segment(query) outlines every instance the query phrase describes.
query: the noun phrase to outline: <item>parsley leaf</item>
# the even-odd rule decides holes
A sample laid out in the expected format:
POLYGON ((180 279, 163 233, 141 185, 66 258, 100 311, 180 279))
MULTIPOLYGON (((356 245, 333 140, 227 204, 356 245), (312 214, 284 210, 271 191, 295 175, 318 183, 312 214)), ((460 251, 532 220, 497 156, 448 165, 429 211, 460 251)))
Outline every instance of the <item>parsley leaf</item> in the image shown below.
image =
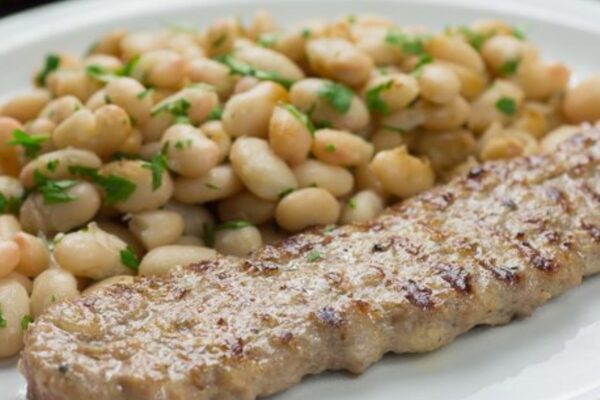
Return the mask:
POLYGON ((293 105, 288 103, 280 103, 280 106, 284 108, 295 118, 307 128, 311 134, 314 134, 315 128, 312 122, 306 114, 305 114, 293 105))
POLYGON ((69 202, 75 200, 76 198, 65 191, 76 185, 78 181, 70 180, 58 180, 54 181, 49 179, 38 170, 34 170, 34 180, 37 190, 43 195, 44 203, 47 204, 55 204, 69 202))
POLYGON ((520 58, 516 58, 514 59, 509 60, 502 64, 500 71, 502 75, 513 75, 517 72, 520 62, 520 58))
POLYGON ((418 55, 424 53, 425 51, 423 44, 423 38, 419 36, 413 35, 409 35, 399 31, 388 31, 386 35, 385 40, 388 44, 399 46, 404 54, 418 55))
POLYGON ((140 261, 138 259, 136 255, 129 245, 126 248, 120 251, 120 259, 122 264, 128 268, 136 272, 138 271, 140 265, 140 261))
POLYGON ((210 189, 217 190, 219 189, 219 187, 209 182, 204 183, 204 186, 210 189))
POLYGON ((151 110, 151 115, 153 116, 163 112, 168 112, 172 114, 176 118, 177 122, 182 123, 189 123, 189 120, 187 114, 188 111, 191 106, 190 102, 184 98, 180 98, 173 101, 160 104, 151 110))
POLYGON ((476 32, 465 26, 460 26, 458 30, 475 50, 480 51, 486 39, 486 38, 483 34, 476 32))
POLYGON ((13 214, 17 214, 21 206, 22 202, 21 198, 15 197, 7 197, 2 193, 0 193, 0 214, 10 213, 13 214))
POLYGON ((143 90, 136 94, 136 97, 139 99, 143 99, 148 96, 148 95, 152 93, 153 89, 151 88, 150 88, 143 90))
POLYGON ((276 73, 257 69, 246 63, 236 59, 231 55, 220 55, 214 58, 215 60, 229 67, 232 74, 235 74, 245 76, 251 76, 261 80, 273 81, 280 84, 288 90, 292 85, 294 81, 283 78, 276 73))
POLYGON ((336 151, 336 148, 334 144, 329 143, 329 144, 326 145, 325 148, 326 151, 332 153, 336 151))
POLYGON ((20 324, 23 330, 25 330, 28 328, 29 324, 33 322, 33 317, 30 315, 24 315, 21 319, 20 324))
POLYGON ((516 103, 514 99, 509 97, 501 97, 495 104, 497 109, 506 115, 511 116, 515 114, 517 107, 516 108, 516 103))
POLYGON ((318 95, 323 98, 327 100, 332 107, 337 111, 344 114, 350 109, 351 104, 354 94, 352 90, 341 84, 333 82, 326 82, 318 91, 318 95))
POLYGON ((265 33, 261 35, 260 36, 257 41, 257 44, 263 47, 270 48, 274 47, 279 37, 278 33, 269 32, 271 33, 265 33))
POLYGON ((2 312, 2 308, 0 303, 0 328, 6 328, 7 326, 7 321, 4 317, 2 312))
POLYGON ((390 112, 388 104, 380 97, 382 92, 390 89, 393 85, 393 80, 387 80, 387 81, 377 85, 367 91, 365 95, 366 99, 367 105, 370 111, 380 113, 386 115, 390 112))
POLYGON ((90 178, 95 183, 102 187, 105 192, 106 196, 105 200, 106 204, 110 205, 127 200, 136 189, 136 184, 122 177, 112 174, 106 176, 100 175, 96 169, 82 166, 70 166, 69 169, 70 173, 83 177, 90 178))
POLYGON ((60 65, 60 57, 55 54, 50 54, 46 56, 45 65, 35 78, 36 82, 39 86, 45 86, 48 75, 52 72, 58 69, 60 65))
POLYGON ((524 32, 524 29, 519 27, 513 27, 512 32, 513 36, 520 40, 526 40, 526 36, 524 32))
POLYGON ((288 195, 295 191, 295 189, 293 188, 289 188, 282 191, 278 194, 278 198, 281 199, 282 199, 288 195))
POLYGON ((215 106, 217 107, 213 108, 207 117, 207 121, 220 120, 221 120, 223 112, 223 108, 220 106, 215 106))
POLYGON ((353 198, 352 198, 347 201, 348 206, 353 209, 356 209, 357 205, 356 200, 353 198))
POLYGON ((247 227, 251 227, 255 225, 247 221, 239 220, 237 221, 228 221, 223 223, 219 225, 214 229, 219 230, 232 230, 241 229, 247 227))
POLYGON ((121 76, 131 76, 133 70, 139 61, 140 59, 140 55, 136 55, 136 56, 132 58, 124 65, 116 71, 116 75, 121 76))
POLYGON ((309 252, 306 257, 309 262, 314 262, 319 260, 322 259, 321 253, 315 250, 313 250, 309 252))
POLYGON ((46 167, 49 171, 54 172, 55 172, 60 162, 58 159, 54 159, 54 160, 49 161, 46 163, 46 167))
POLYGON ((116 75, 112 74, 108 72, 102 67, 98 65, 92 64, 86 66, 85 69, 86 74, 92 78, 104 83, 107 83, 112 80, 116 78, 116 75))
POLYGON ((47 134, 29 135, 21 129, 15 129, 12 133, 13 139, 6 142, 7 144, 15 146, 22 146, 25 151, 25 155, 30 158, 34 158, 41 151, 42 147, 42 143, 49 139, 51 137, 47 134))
POLYGON ((206 245, 210 247, 214 246, 215 238, 215 228, 212 224, 208 223, 204 223, 203 226, 203 240, 206 245))
POLYGON ((143 168, 149 169, 152 174, 152 183, 153 191, 157 190, 162 184, 162 176, 164 172, 168 169, 168 163, 167 159, 166 154, 168 150, 168 146, 169 142, 167 142, 160 153, 156 154, 150 161, 143 164, 143 168))

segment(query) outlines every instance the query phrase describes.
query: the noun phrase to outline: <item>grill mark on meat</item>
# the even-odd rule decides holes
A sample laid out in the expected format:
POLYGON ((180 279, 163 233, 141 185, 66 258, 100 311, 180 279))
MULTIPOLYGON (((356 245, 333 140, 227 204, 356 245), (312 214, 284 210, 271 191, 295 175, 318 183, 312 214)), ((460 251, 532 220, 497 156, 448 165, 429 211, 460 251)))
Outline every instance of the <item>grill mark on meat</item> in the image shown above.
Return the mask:
POLYGON ((244 260, 243 268, 250 273, 253 274, 271 275, 279 272, 279 265, 273 262, 269 261, 256 260, 252 259, 244 260))
POLYGON ((502 205, 511 211, 516 211, 518 208, 517 204, 512 199, 508 198, 502 198, 500 201, 502 205))
POLYGON ((541 254, 541 252, 537 249, 529 242, 525 240, 521 240, 516 242, 517 247, 522 254, 529 259, 529 262, 536 268, 543 271, 548 272, 552 272, 558 269, 559 265, 553 258, 547 257, 541 254))
POLYGON ((581 227, 586 230, 595 242, 599 242, 600 244, 600 227, 597 226, 584 220, 583 219, 580 223, 581 227))
POLYGON ((427 287, 423 287, 414 280, 410 279, 401 287, 406 292, 405 296, 409 302, 415 306, 420 308, 424 310, 432 310, 434 307, 434 302, 432 298, 432 290, 427 287))
POLYGON ((466 294, 471 293, 472 290, 470 280, 470 274, 463 268, 453 264, 440 264, 436 266, 436 268, 441 278, 445 281, 450 284, 453 289, 462 294, 466 294))
POLYGON ((546 192, 546 193, 550 199, 558 203, 565 213, 570 214, 571 212, 571 204, 569 199, 567 195, 563 191, 556 187, 549 187, 546 192))
POLYGON ((446 209, 454 203, 455 199, 455 196, 452 192, 447 191, 440 193, 434 193, 430 196, 424 196, 424 201, 429 203, 436 207, 437 210, 442 211, 446 209))
POLYGON ((488 260, 477 258, 477 264, 486 270, 491 272, 492 276, 498 280, 505 282, 511 285, 515 285, 519 283, 521 279, 520 274, 516 272, 511 269, 504 267, 499 267, 495 265, 495 259, 488 260))
POLYGON ((293 257, 279 243, 254 253, 248 259, 273 262, 289 273, 257 274, 244 267, 244 260, 220 257, 199 267, 175 268, 165 277, 138 277, 123 294, 109 287, 89 295, 94 299, 92 308, 85 306, 88 297, 54 305, 27 330, 21 366, 28 381, 29 400, 80 400, 94 393, 95 400, 123 400, 156 398, 172 395, 200 400, 223 398, 250 400, 280 391, 299 381, 304 375, 328 369, 347 369, 358 374, 386 352, 407 353, 432 351, 476 325, 504 323, 507 315, 526 315, 541 304, 579 284, 583 276, 598 272, 597 255, 600 243, 593 241, 600 219, 600 208, 591 194, 578 189, 586 180, 594 188, 600 176, 600 169, 586 164, 586 153, 600 153, 600 131, 593 131, 594 148, 577 148, 572 140, 559 152, 537 158, 487 164, 479 185, 464 178, 430 192, 430 196, 448 191, 456 195, 452 205, 438 211, 420 195, 386 211, 373 222, 337 228, 331 233, 313 230, 302 235, 293 257), (422 247, 416 257, 405 251, 371 252, 377 244, 387 244, 392 237, 403 237, 422 247), (476 296, 465 295, 444 278, 445 264, 466 270, 469 287, 476 296), (552 204, 545 192, 548 187, 556 187, 569 196, 572 216, 565 215, 562 208, 552 204), (326 286, 325 273, 337 273, 353 285, 349 292, 337 292, 326 286), (562 263, 552 274, 541 274, 534 264, 536 256, 562 263), (310 263, 300 249, 305 243, 315 243, 323 260, 310 263), (171 303, 173 288, 190 288, 184 302, 171 303), (78 379, 65 379, 57 369, 64 362, 78 379), (500 204, 498 194, 518 202, 517 211, 500 204), (561 252, 561 244, 570 239, 578 252, 561 252), (429 226, 448 237, 437 244, 429 226), (581 164, 582 176, 571 177, 574 166, 581 164), (102 356, 95 357, 91 348, 102 349, 102 356))
POLYGON ((486 171, 485 170, 482 166, 475 166, 468 171, 467 176, 466 174, 467 179, 479 181, 482 179, 486 171))
POLYGON ((596 202, 600 203, 600 194, 598 193, 593 189, 588 184, 584 182, 580 186, 583 192, 587 194, 596 202))

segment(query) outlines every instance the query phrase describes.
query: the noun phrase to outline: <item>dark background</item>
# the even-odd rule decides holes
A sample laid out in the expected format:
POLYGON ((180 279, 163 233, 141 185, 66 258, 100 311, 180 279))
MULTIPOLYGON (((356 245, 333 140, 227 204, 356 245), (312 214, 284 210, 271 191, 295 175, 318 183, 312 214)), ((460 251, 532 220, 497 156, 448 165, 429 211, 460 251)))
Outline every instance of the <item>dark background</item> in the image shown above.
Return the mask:
POLYGON ((59 0, 0 0, 0 17, 31 8, 40 5, 54 3, 59 2, 59 0))

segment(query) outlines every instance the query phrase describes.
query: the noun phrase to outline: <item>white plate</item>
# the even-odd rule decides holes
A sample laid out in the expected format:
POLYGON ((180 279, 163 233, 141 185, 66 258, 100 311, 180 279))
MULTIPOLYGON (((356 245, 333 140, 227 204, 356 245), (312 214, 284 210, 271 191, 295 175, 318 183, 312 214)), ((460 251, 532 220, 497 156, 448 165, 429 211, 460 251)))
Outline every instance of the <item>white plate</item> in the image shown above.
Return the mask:
MULTIPOLYGON (((373 399, 450 400, 454 399, 487 400, 505 399, 518 400, 600 400, 600 277, 588 280, 580 287, 545 306, 529 318, 504 327, 476 329, 442 350, 427 355, 389 356, 361 376, 355 378, 342 374, 330 374, 306 379, 302 384, 278 396, 273 400, 319 399, 342 400, 373 399)), ((403 24, 423 24, 441 28, 447 25, 464 23, 479 17, 500 17, 515 25, 524 26, 532 40, 539 45, 545 57, 565 60, 580 77, 600 69, 600 58, 597 53, 600 36, 600 5, 578 0, 489 1, 463 0, 392 1, 270 0, 266 1, 212 0, 199 1, 171 0, 160 2, 144 0, 87 0, 46 7, 0 21, 0 96, 21 90, 46 52, 59 49, 81 51, 101 33, 111 27, 127 26, 131 28, 152 27, 179 22, 205 23, 218 16, 233 14, 246 17, 259 7, 273 11, 280 21, 291 22, 310 17, 327 17, 368 11, 385 14, 403 24)), ((23 398, 24 381, 17 372, 14 361, 0 363, 0 399, 23 398)))

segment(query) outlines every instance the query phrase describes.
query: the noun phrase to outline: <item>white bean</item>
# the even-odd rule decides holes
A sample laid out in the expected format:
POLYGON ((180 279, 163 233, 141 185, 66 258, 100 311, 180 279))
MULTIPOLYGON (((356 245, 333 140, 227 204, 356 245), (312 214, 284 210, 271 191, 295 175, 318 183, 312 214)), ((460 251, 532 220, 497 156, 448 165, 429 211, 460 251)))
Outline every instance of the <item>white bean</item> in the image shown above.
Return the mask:
POLYGON ((269 143, 274 152, 285 161, 292 165, 305 161, 309 154, 312 140, 312 132, 307 124, 308 118, 292 106, 281 104, 275 108, 270 120, 269 129, 269 143))
POLYGON ((365 190, 357 193, 349 199, 343 207, 339 223, 346 224, 369 221, 377 216, 383 211, 384 203, 383 199, 375 192, 371 190, 365 190))
POLYGON ((31 313, 34 319, 38 318, 47 308, 64 300, 69 300, 77 297, 79 294, 76 278, 69 271, 53 268, 45 271, 38 276, 34 281, 30 304, 31 304, 31 313))
POLYGON ((156 275, 164 275, 172 268, 178 266, 185 266, 206 260, 210 260, 215 258, 217 254, 215 250, 209 248, 196 246, 174 245, 169 245, 156 248, 150 251, 143 259, 140 265, 139 273, 143 276, 156 275))
POLYGON ((244 137, 236 140, 231 148, 230 159, 234 170, 248 189, 257 196, 267 200, 277 200, 281 193, 287 190, 297 188, 297 183, 296 178, 291 170, 271 149, 266 141, 261 139, 244 137))
POLYGON ((0 311, 3 317, 4 324, 0 331, 0 358, 10 357, 18 353, 23 346, 23 329, 21 323, 23 317, 30 315, 29 298, 25 289, 15 279, 0 279, 0 311))
POLYGON ((329 164, 349 167, 367 163, 370 159, 373 153, 373 145, 359 136, 346 131, 327 129, 321 129, 316 131, 312 146, 312 153, 319 160, 329 164))
POLYGON ((0 239, 0 279, 5 277, 11 273, 19 263, 20 255, 19 248, 17 244, 12 240, 0 239))
POLYGON ((324 189, 320 188, 303 188, 289 194, 280 201, 276 209, 276 220, 279 225, 285 229, 291 231, 299 231, 305 228, 316 225, 324 225, 336 223, 340 214, 340 205, 333 195, 324 189))
POLYGON ((121 252, 127 249, 127 244, 116 236, 102 231, 95 223, 91 223, 86 229, 66 234, 55 246, 54 253, 56 260, 61 267, 77 276, 90 278, 95 280, 99 280, 117 275, 132 274, 133 270, 124 264, 121 256, 121 252))
POLYGON ((217 144, 208 138, 199 130, 190 125, 184 124, 178 124, 169 128, 164 134, 161 141, 162 148, 166 148, 166 155, 169 167, 173 171, 183 176, 193 178, 203 176, 219 162, 220 154, 220 150, 217 144))
POLYGON ((261 224, 270 220, 274 217, 276 204, 274 201, 265 200, 256 196, 249 192, 243 192, 239 194, 221 201, 218 206, 218 214, 221 220, 226 221, 240 220, 247 221, 253 224, 261 224))
POLYGON ((0 114, 17 119, 21 122, 24 123, 35 118, 48 103, 51 98, 49 93, 45 90, 38 89, 32 92, 15 96, 11 98, 2 105, 0 114))
POLYGON ((11 273, 4 278, 7 279, 11 279, 17 281, 27 292, 29 296, 32 293, 33 283, 31 279, 25 275, 18 272, 13 272, 11 273))
POLYGON ((161 246, 174 243, 182 235, 184 228, 184 222, 182 217, 174 211, 166 210, 156 210, 152 211, 148 211, 132 215, 129 221, 129 228, 132 232, 145 247, 148 250, 161 246))
POLYGON ((229 197, 235 195, 243 190, 243 185, 230 165, 225 164, 217 166, 209 171, 206 175, 198 178, 190 178, 180 177, 176 179, 174 187, 174 199, 182 203, 197 203, 201 204, 229 197))
POLYGON ((218 230, 215 235, 215 241, 214 246, 217 251, 221 254, 239 257, 243 257, 260 248, 263 244, 260 231, 255 226, 247 226, 242 228, 232 229, 226 229, 218 230))
POLYGON ((19 262, 15 270, 17 272, 25 275, 31 278, 38 276, 43 271, 47 269, 50 265, 50 254, 45 240, 24 232, 20 232, 13 239, 18 246, 20 255, 19 262))
POLYGON ((0 215, 0 239, 12 239, 17 233, 21 231, 21 226, 19 222, 15 216, 9 214, 0 215))
POLYGON ((200 237, 203 235, 205 226, 214 224, 214 218, 210 212, 204 207, 196 205, 191 205, 174 202, 170 202, 165 205, 165 209, 175 211, 183 218, 184 224, 184 228, 183 233, 184 235, 200 237))
POLYGON ((293 171, 300 187, 309 187, 314 186, 326 189, 329 192, 336 197, 342 197, 348 194, 352 191, 354 184, 354 176, 346 169, 338 166, 327 164, 317 160, 310 159, 294 167, 293 171))

